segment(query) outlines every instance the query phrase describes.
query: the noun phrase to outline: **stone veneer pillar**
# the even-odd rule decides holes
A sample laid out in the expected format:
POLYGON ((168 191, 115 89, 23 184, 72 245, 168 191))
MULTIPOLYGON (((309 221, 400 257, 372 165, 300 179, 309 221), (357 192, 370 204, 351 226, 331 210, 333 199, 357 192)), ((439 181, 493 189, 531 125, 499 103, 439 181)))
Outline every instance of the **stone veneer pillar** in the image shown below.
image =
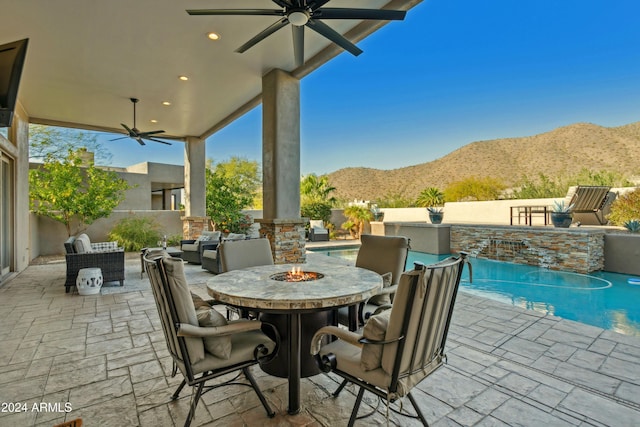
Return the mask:
POLYGON ((195 239, 201 235, 203 231, 208 231, 209 217, 195 217, 193 216, 189 217, 181 217, 183 224, 183 238, 187 240, 195 239))
POLYGON ((305 235, 305 226, 308 221, 308 218, 294 218, 292 219, 256 219, 256 222, 260 223, 260 235, 268 238, 270 242, 275 264, 298 263, 304 263, 306 260, 305 235))

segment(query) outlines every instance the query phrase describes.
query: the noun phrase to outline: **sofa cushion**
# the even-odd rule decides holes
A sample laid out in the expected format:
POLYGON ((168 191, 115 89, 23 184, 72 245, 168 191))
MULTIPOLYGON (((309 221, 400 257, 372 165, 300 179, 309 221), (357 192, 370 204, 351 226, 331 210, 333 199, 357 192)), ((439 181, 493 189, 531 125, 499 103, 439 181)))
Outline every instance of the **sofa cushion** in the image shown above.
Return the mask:
MULTIPOLYGON (((381 313, 371 316, 368 320, 363 330, 363 337, 370 340, 384 341, 389 321, 391 310, 386 310, 381 313)), ((373 344, 364 344, 361 354, 361 367, 366 371, 378 369, 381 365, 383 345, 373 344)))
MULTIPOLYGON (((391 304, 391 300, 390 295, 386 294, 376 295, 372 297, 368 300, 368 303, 381 306, 379 305, 391 304)), ((392 274, 393 273, 389 272, 382 275, 383 281, 383 288, 387 288, 387 287, 391 286, 392 280, 392 274)))
POLYGON ((186 251, 197 252, 199 249, 199 245, 196 241, 196 243, 184 243, 181 245, 181 249, 182 251, 186 251))
POLYGON ((91 252, 92 248, 91 247, 91 243, 89 238, 88 235, 83 233, 76 237, 75 241, 74 242, 74 248, 76 253, 84 253, 91 252))
MULTIPOLYGON (((226 360, 230 358, 232 346, 231 335, 225 335, 227 336, 213 337, 208 337, 204 338, 204 347, 208 352, 217 357, 226 360)), ((224 326, 228 324, 224 316, 213 308, 209 308, 202 306, 196 310, 199 324, 202 327, 213 327, 224 326)))
POLYGON ((205 258, 207 258, 215 260, 217 259, 217 250, 204 250, 202 253, 202 257, 205 258))
POLYGON ((230 233, 226 236, 224 240, 230 241, 231 240, 242 240, 246 239, 246 234, 238 233, 230 233))

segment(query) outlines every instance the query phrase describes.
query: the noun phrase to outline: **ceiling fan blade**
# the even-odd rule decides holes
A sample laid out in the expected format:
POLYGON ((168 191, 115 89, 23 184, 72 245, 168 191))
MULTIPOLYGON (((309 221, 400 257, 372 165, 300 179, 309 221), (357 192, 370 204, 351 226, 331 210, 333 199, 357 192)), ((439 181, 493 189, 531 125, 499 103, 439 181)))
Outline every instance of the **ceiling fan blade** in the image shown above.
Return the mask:
POLYGON ((117 138, 113 139, 110 139, 109 142, 125 139, 129 138, 129 136, 125 136, 117 138))
POLYGON ((388 10, 370 9, 342 8, 322 8, 313 12, 313 18, 318 19, 344 19, 367 20, 404 20, 407 11, 388 10))
POLYGON ((144 146, 145 145, 146 145, 142 139, 141 137, 137 136, 134 138, 140 145, 144 146))
POLYGON ((250 15, 265 16, 284 16, 284 10, 270 9, 189 9, 185 11, 190 15, 195 16, 208 16, 231 15, 250 15))
POLYGON ((304 26, 298 26, 292 25, 291 28, 292 28, 293 42, 294 50, 295 66, 298 67, 302 66, 304 63, 304 26))
POLYGON ((317 10, 325 4, 329 2, 331 0, 312 0, 307 2, 307 7, 313 11, 317 10))
POLYGON ((139 132, 138 135, 144 138, 148 136, 155 135, 155 134, 164 133, 164 130, 154 130, 156 131, 139 132))
POLYGON ((130 128, 126 125, 122 123, 121 122, 121 126, 123 126, 128 133, 129 135, 130 136, 136 133, 130 128))
POLYGON ((314 19, 310 19, 306 25, 313 30, 330 40, 355 56, 360 55, 363 51, 340 34, 322 22, 314 19))
POLYGON ((264 30, 247 42, 238 48, 235 52, 242 53, 255 45, 270 35, 274 33, 288 24, 289 23, 288 18, 284 17, 264 30))
POLYGON ((172 145, 171 143, 157 139, 149 137, 150 138, 146 138, 146 139, 151 141, 168 145, 172 145))

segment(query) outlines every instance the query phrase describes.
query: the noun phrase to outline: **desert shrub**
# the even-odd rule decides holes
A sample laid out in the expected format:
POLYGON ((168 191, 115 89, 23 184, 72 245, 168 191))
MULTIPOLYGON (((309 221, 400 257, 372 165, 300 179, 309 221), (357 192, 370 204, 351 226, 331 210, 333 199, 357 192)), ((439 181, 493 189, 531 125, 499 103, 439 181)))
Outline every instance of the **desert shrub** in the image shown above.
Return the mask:
POLYGON ((444 190, 445 200, 453 202, 462 201, 478 201, 497 200, 505 186, 499 179, 488 177, 481 178, 477 177, 471 177, 455 182, 451 184, 444 190))
POLYGON ((145 247, 155 247, 162 236, 159 230, 158 224, 151 218, 145 217, 131 217, 123 219, 116 224, 114 228, 110 231, 108 236, 111 241, 118 241, 120 246, 124 247, 125 251, 139 251, 145 247))
POLYGON ((301 207, 301 216, 306 217, 313 220, 322 219, 326 223, 330 221, 331 217, 331 203, 324 201, 312 201, 303 203, 301 207))
POLYGON ((559 182, 559 180, 548 177, 542 173, 540 173, 536 181, 532 180, 527 177, 523 177, 516 187, 518 187, 513 193, 513 197, 516 199, 528 199, 564 197, 567 192, 567 186, 563 183, 559 182))
POLYGON ((619 196, 613 203, 611 207, 611 211, 608 217, 609 220, 612 224, 621 226, 628 221, 640 219, 640 188, 637 188, 633 191, 619 196))

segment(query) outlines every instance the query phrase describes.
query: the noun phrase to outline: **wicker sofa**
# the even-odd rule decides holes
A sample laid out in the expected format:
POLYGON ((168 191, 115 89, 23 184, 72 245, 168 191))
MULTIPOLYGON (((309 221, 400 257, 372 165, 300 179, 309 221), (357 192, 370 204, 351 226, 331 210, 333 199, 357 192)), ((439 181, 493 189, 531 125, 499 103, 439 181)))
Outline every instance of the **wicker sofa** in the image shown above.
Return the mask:
POLYGON ((104 283, 109 282, 118 281, 123 287, 125 275, 125 267, 124 265, 125 253, 123 248, 117 246, 117 242, 107 242, 91 243, 89 238, 85 233, 78 236, 72 236, 64 243, 66 254, 66 273, 65 290, 68 294, 70 288, 76 285, 76 280, 79 270, 85 268, 101 268, 104 283))

